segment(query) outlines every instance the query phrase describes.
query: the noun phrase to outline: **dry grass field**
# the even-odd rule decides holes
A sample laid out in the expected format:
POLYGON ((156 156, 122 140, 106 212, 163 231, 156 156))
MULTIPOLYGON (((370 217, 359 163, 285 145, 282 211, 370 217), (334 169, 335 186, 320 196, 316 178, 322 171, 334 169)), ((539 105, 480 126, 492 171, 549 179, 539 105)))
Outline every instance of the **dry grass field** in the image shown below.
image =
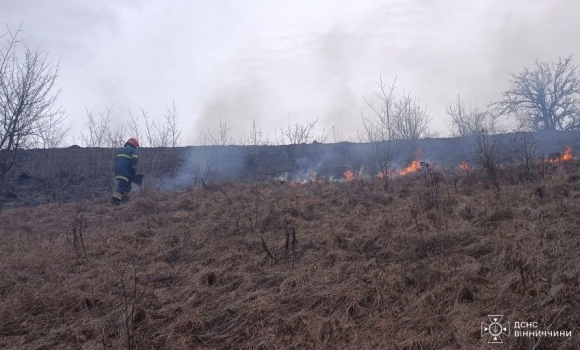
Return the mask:
POLYGON ((380 179, 295 184, 270 181, 253 184, 219 182, 191 190, 167 193, 146 189, 134 194, 129 203, 113 208, 105 195, 98 200, 5 209, 0 214, 0 348, 5 349, 579 349, 580 345, 580 166, 577 160, 547 165, 542 174, 524 181, 515 169, 503 169, 500 192, 492 188, 478 170, 459 170, 428 177, 418 172, 394 178, 386 191, 380 179), (489 335, 482 336, 481 323, 489 321, 488 315, 503 315, 502 323, 510 321, 510 335, 500 335, 505 344, 488 344, 489 335), (515 337, 515 322, 537 322, 537 330, 572 332, 570 337, 515 337))

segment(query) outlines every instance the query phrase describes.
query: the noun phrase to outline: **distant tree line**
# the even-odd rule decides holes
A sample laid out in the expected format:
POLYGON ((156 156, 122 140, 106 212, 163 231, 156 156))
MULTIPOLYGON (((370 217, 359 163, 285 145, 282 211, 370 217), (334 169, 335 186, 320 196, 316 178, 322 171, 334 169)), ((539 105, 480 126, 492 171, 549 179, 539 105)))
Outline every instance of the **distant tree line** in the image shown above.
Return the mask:
MULTIPOLYGON (((29 148, 53 148, 62 146, 70 130, 70 126, 65 125, 64 109, 56 105, 60 90, 55 84, 60 71, 59 64, 51 62, 41 50, 29 48, 19 36, 21 32, 20 26, 16 31, 7 30, 0 38, 3 42, 0 53, 0 178, 8 172, 14 164, 18 150, 29 148)), ((580 130, 580 78, 577 66, 573 64, 573 56, 568 56, 553 62, 536 62, 533 66, 511 75, 511 87, 502 93, 500 99, 483 106, 467 103, 459 96, 448 105, 449 129, 453 136, 492 135, 506 131, 499 126, 503 117, 515 117, 519 131, 555 130, 580 130)), ((380 78, 372 98, 364 98, 372 114, 362 116, 363 130, 359 131, 358 141, 373 142, 392 140, 412 140, 432 136, 429 132, 430 118, 418 98, 403 90, 399 95, 396 85, 396 78, 389 86, 380 78)), ((138 117, 129 112, 129 120, 122 125, 113 128, 113 108, 109 107, 97 112, 86 110, 87 122, 85 131, 80 135, 80 144, 87 147, 119 147, 128 136, 138 137, 144 147, 175 147, 180 145, 181 135, 179 106, 173 102, 167 107, 161 122, 150 116, 146 109, 140 108, 138 117)), ((220 119, 219 130, 213 132, 209 131, 200 133, 200 143, 206 145, 253 144, 296 144, 326 141, 325 130, 317 134, 318 117, 313 121, 302 123, 289 123, 286 128, 277 129, 273 138, 263 134, 254 121, 248 135, 235 140, 232 136, 226 119, 220 119)), ((332 127, 334 141, 340 141, 342 137, 337 128, 332 127)))
POLYGON ((86 125, 86 132, 81 134, 80 140, 82 145, 86 147, 104 147, 111 148, 118 147, 123 144, 129 136, 135 137, 139 140, 142 147, 176 147, 180 145, 181 134, 181 130, 178 125, 179 119, 179 108, 173 100, 171 105, 167 106, 163 121, 160 123, 151 118, 146 110, 140 107, 140 116, 135 116, 129 111, 130 120, 125 124, 122 124, 116 127, 112 126, 113 107, 106 107, 104 111, 99 111, 96 117, 93 111, 86 110, 88 121, 86 125))

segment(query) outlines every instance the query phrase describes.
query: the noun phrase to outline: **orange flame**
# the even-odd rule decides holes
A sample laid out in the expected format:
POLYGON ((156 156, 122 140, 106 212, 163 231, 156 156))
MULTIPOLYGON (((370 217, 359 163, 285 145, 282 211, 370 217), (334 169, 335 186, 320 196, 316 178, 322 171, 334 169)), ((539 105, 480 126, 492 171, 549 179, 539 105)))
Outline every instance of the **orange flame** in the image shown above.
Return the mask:
POLYGON ((416 159, 414 159, 411 164, 399 172, 399 175, 403 176, 408 174, 414 172, 418 171, 420 167, 420 162, 416 159))
POLYGON ((459 165, 459 169, 465 171, 469 170, 469 167, 467 162, 466 161, 462 161, 459 165))
POLYGON ((570 146, 566 145, 565 149, 557 158, 551 159, 548 161, 553 164, 555 163, 564 162, 565 162, 576 158, 572 157, 572 149, 570 146))
POLYGON ((352 170, 350 169, 346 169, 344 172, 344 177, 347 182, 350 182, 354 180, 354 174, 352 170))

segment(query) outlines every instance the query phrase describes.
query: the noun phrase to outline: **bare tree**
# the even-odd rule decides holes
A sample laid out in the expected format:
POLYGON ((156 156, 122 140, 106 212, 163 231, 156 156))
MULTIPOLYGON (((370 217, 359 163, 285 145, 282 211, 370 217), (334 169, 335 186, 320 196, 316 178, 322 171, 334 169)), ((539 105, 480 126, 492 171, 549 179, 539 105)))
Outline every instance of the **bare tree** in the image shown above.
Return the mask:
MULTIPOLYGON (((391 85, 387 86, 380 77, 378 84, 378 91, 372 92, 379 102, 376 102, 372 99, 365 98, 365 101, 372 111, 372 115, 369 117, 362 115, 364 130, 367 132, 372 129, 373 134, 371 138, 376 141, 381 140, 392 140, 396 139, 411 140, 417 139, 425 136, 428 130, 430 119, 427 115, 425 110, 420 106, 418 99, 411 97, 410 93, 403 93, 403 97, 397 99, 394 93, 396 88, 396 77, 391 85)), ((368 140, 370 135, 366 135, 368 140)))
POLYGON ((381 76, 377 84, 380 90, 373 92, 374 96, 380 100, 377 104, 371 99, 364 98, 367 104, 373 112, 372 117, 366 117, 363 113, 362 115, 363 127, 366 134, 366 139, 370 142, 374 142, 380 140, 390 140, 394 139, 394 121, 393 121, 395 113, 395 101, 394 94, 396 79, 396 77, 391 86, 387 86, 382 80, 381 76))
POLYGON ((60 91, 55 89, 55 85, 59 72, 59 64, 53 65, 42 51, 29 48, 18 36, 22 30, 20 26, 15 32, 7 28, 7 33, 0 37, 5 39, 5 45, 0 51, 0 179, 13 167, 18 150, 30 146, 34 139, 52 127, 61 123, 64 119, 64 110, 54 107, 60 91))
POLYGON ((411 97, 409 93, 408 93, 399 100, 395 106, 394 135, 396 139, 409 140, 415 140, 424 137, 428 131, 428 127, 431 119, 426 115, 426 111, 420 106, 418 99, 411 97))
POLYGON ((503 135, 501 134, 490 134, 485 130, 481 130, 476 139, 476 161, 484 170, 488 178, 492 183, 496 191, 500 191, 499 175, 501 163, 501 154, 503 135))
POLYGON ((119 147, 125 144, 126 139, 126 127, 122 125, 121 125, 116 128, 115 129, 111 128, 108 129, 106 147, 111 148, 119 147))
POLYGON ((134 117, 130 110, 129 113, 130 118, 128 122, 128 125, 129 131, 133 137, 138 138, 136 139, 141 140, 141 128, 139 124, 139 118, 134 117))
POLYGON ((516 160, 522 162, 525 170, 525 175, 528 177, 532 175, 532 170, 537 158, 538 148, 539 143, 535 136, 536 135, 532 132, 521 131, 516 133, 513 141, 512 142, 514 146, 514 153, 516 160))
POLYGON ((457 99, 449 103, 447 107, 447 113, 451 119, 450 125, 448 126, 453 136, 465 136, 476 135, 486 128, 486 123, 488 112, 482 109, 476 104, 472 106, 471 105, 467 106, 465 104, 461 99, 460 95, 457 95, 457 99))
POLYGON ((168 146, 172 147, 176 147, 180 144, 181 132, 178 128, 178 124, 179 114, 178 105, 175 104, 174 100, 170 106, 166 106, 165 123, 165 127, 163 128, 168 137, 168 146))
POLYGON ((88 118, 87 126, 89 134, 81 133, 81 143, 86 147, 107 147, 110 140, 110 131, 109 127, 111 120, 112 110, 112 106, 106 107, 104 111, 99 111, 99 118, 95 117, 93 112, 88 110, 85 106, 85 110, 88 118))
POLYGON ((207 133, 201 133, 201 142, 203 145, 224 146, 233 144, 233 139, 230 133, 231 127, 227 123, 227 119, 223 120, 220 117, 219 125, 219 129, 217 134, 215 135, 208 130, 207 133))
MULTIPOLYGON (((475 157, 476 162, 485 172, 495 190, 499 192, 501 189, 500 184, 500 180, 502 169, 507 165, 511 165, 518 160, 518 154, 514 152, 514 141, 509 139, 505 129, 495 123, 495 121, 498 117, 496 114, 488 118, 486 122, 486 126, 476 134, 475 157)), ((526 146, 529 148, 525 152, 530 152, 531 144, 526 146)), ((531 137, 526 140, 531 143, 531 137)))
POLYGON ((282 136, 284 140, 283 143, 290 144, 298 144, 309 143, 315 140, 320 143, 324 142, 327 139, 324 135, 324 130, 320 135, 316 136, 313 135, 315 127, 318 122, 318 118, 313 121, 302 123, 297 123, 293 124, 289 123, 286 129, 280 129, 282 136))
POLYGON ((63 120, 59 115, 54 115, 50 116, 46 119, 45 128, 39 129, 37 135, 35 135, 33 144, 35 148, 36 147, 45 149, 56 148, 62 147, 67 136, 71 128, 71 124, 67 126, 63 125, 63 120))
MULTIPOLYGON (((360 142, 369 142, 372 146, 374 159, 378 168, 379 172, 378 176, 382 181, 383 188, 385 191, 389 189, 389 178, 393 169, 392 166, 393 155, 394 155, 392 142, 390 138, 393 137, 393 133, 390 127, 390 111, 385 110, 383 114, 377 114, 376 119, 367 119, 363 114, 363 131, 358 133, 358 138, 360 142)), ((388 94, 384 94, 383 97, 390 98, 388 94)), ((385 92, 384 88, 381 92, 385 92)))
POLYGON ((145 136, 147 140, 148 147, 157 147, 159 144, 159 138, 156 132, 156 125, 154 120, 150 118, 147 111, 140 107, 141 115, 145 125, 145 136))
POLYGON ((252 125, 248 136, 244 135, 244 137, 240 139, 240 144, 246 146, 255 146, 253 147, 261 146, 270 145, 270 139, 269 135, 265 135, 262 130, 262 129, 258 127, 255 118, 252 122, 252 125))
POLYGON ((559 58, 558 62, 541 62, 536 60, 535 67, 531 69, 526 67, 523 71, 517 74, 512 74, 511 88, 503 93, 503 99, 496 103, 503 113, 511 113, 517 116, 522 128, 534 130, 576 130, 580 128, 580 110, 578 97, 580 93, 580 80, 576 66, 572 63, 573 55, 563 58, 559 58))
POLYGON ((141 116, 140 118, 134 117, 129 111, 130 119, 128 122, 129 131, 131 132, 132 136, 138 138, 144 137, 143 144, 149 147, 176 147, 180 144, 181 132, 178 127, 179 113, 179 108, 173 100, 171 105, 167 106, 163 122, 159 123, 153 118, 149 114, 144 108, 140 107, 141 116), (141 119, 144 125, 144 132, 141 128, 140 125, 141 119))

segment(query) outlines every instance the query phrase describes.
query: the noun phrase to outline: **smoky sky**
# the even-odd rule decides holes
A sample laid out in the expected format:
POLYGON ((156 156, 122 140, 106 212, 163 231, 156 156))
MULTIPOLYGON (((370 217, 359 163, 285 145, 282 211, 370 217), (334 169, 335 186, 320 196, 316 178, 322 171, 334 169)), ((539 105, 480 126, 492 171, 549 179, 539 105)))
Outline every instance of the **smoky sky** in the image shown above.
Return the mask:
POLYGON ((464 101, 483 104, 498 98, 509 85, 510 75, 533 65, 536 59, 548 61, 578 53, 580 45, 576 37, 580 29, 580 3, 571 0, 541 1, 379 0, 343 1, 271 1, 263 0, 235 1, 112 1, 37 0, 21 1, 0 0, 0 16, 11 30, 23 23, 21 37, 30 46, 45 51, 53 62, 60 62, 59 84, 62 88, 59 102, 66 109, 71 129, 70 142, 78 141, 86 123, 85 108, 96 112, 113 105, 114 125, 122 125, 142 107, 159 120, 172 100, 180 107, 183 145, 198 144, 200 132, 217 133, 220 119, 231 127, 230 134, 235 138, 249 130, 253 119, 269 135, 291 123, 319 120, 319 133, 324 127, 329 141, 333 141, 333 129, 347 138, 354 137, 361 124, 361 113, 369 113, 363 97, 371 97, 379 78, 390 83, 396 78, 397 93, 407 92, 416 97, 432 119, 431 128, 442 136, 448 135, 446 107, 459 93, 464 101))

